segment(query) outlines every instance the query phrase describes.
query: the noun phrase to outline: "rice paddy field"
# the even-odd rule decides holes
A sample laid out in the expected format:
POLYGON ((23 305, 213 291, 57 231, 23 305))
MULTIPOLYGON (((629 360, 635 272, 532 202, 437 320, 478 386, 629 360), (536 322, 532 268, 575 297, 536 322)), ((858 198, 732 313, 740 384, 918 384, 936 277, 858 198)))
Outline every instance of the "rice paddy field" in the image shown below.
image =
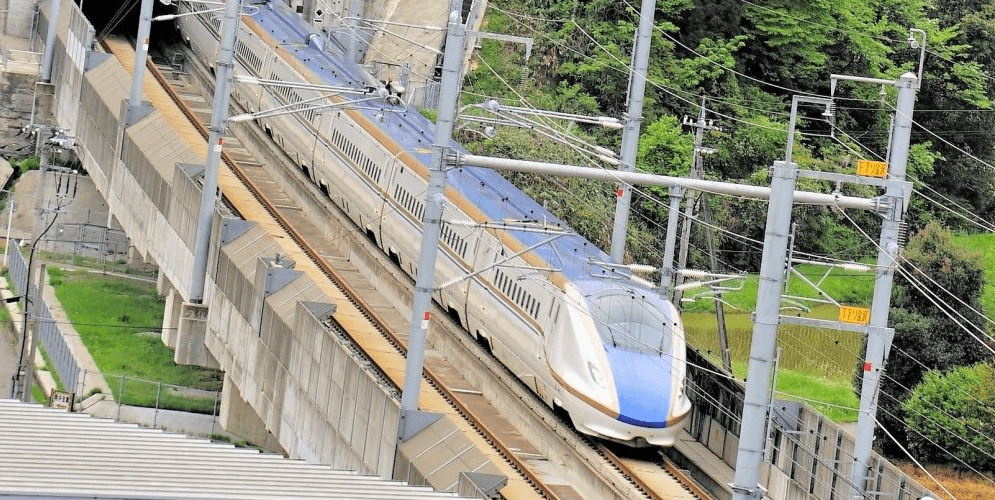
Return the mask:
MULTIPOLYGON (((837 422, 851 422, 856 420, 857 412, 847 409, 859 406, 859 399, 852 391, 852 378, 859 363, 862 346, 861 335, 853 332, 786 325, 778 329, 778 345, 781 349, 777 384, 778 396, 786 399, 797 398, 825 402, 812 405, 837 422)), ((837 320, 839 308, 835 305, 822 302, 819 290, 844 305, 869 308, 873 291, 874 272, 834 269, 813 265, 801 265, 790 279, 786 295, 794 297, 783 302, 782 314, 837 320)), ((751 313, 755 309, 758 279, 756 275, 749 275, 735 283, 728 283, 730 289, 721 296, 724 305, 728 338, 734 374, 741 379, 746 376, 753 326, 751 313)), ((721 366, 714 301, 706 294, 695 295, 694 290, 684 295, 683 318, 689 347, 698 349, 721 366)), ((995 250, 995 235, 955 236, 955 242, 962 247, 982 253, 986 261, 986 284, 983 303, 990 317, 995 308, 995 250)))

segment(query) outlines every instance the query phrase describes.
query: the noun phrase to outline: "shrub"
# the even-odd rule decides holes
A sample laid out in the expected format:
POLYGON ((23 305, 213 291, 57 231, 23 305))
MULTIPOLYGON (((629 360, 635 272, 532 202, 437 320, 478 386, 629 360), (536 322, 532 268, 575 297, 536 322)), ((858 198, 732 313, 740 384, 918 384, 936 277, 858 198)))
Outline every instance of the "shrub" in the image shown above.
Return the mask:
POLYGON ((995 470, 995 391, 995 365, 984 362, 975 365, 955 368, 944 374, 935 371, 927 373, 922 382, 916 386, 904 404, 909 443, 912 452, 929 460, 963 462, 977 469, 995 470))

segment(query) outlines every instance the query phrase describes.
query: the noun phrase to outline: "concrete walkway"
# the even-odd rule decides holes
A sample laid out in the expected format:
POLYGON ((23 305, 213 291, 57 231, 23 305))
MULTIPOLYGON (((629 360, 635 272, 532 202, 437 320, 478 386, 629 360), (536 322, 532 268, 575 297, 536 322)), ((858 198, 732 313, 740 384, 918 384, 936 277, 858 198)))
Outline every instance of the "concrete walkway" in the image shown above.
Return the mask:
POLYGON ((101 400, 87 407, 87 402, 83 402, 85 412, 97 417, 108 418, 123 422, 135 423, 141 426, 155 428, 192 435, 226 434, 220 425, 216 416, 171 410, 149 408, 124 405, 119 406, 112 400, 101 400))

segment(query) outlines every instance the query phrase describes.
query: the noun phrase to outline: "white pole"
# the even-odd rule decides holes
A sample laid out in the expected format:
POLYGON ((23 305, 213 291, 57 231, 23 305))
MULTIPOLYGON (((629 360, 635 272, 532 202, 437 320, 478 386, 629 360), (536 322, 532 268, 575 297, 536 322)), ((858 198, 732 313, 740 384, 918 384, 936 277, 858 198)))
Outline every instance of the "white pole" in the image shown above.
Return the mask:
MULTIPOLYGON (((880 238, 874 291, 870 315, 870 326, 880 328, 868 335, 862 384, 860 407, 851 478, 851 494, 860 497, 865 493, 875 427, 879 385, 891 344, 893 332, 885 333, 890 309, 891 294, 899 247, 899 234, 903 213, 904 203, 896 201, 894 210, 883 218, 880 238)), ((912 122, 918 79, 912 72, 900 76, 890 152, 889 176, 898 180, 905 180, 912 122)), ((901 198, 904 194, 899 190, 888 188, 886 196, 901 198)))
POLYGON ((459 3, 453 0, 450 4, 447 38, 443 67, 442 87, 437 118, 431 170, 426 195, 420 251, 411 316, 407 357, 401 400, 401 418, 399 424, 399 440, 414 431, 408 421, 417 410, 423 369, 430 307, 435 275, 435 270, 446 179, 447 155, 452 139, 452 131, 461 80, 461 57, 465 38, 465 28, 460 17, 459 3))
MULTIPOLYGON (((561 177, 582 178, 612 182, 620 182, 633 185, 641 185, 665 187, 677 186, 698 191, 757 199, 766 199, 771 197, 771 188, 767 187, 706 180, 667 176, 638 172, 626 172, 589 167, 500 158, 467 154, 458 156, 457 162, 461 165, 477 166, 501 170, 543 174, 561 177)), ((803 204, 834 206, 864 210, 877 210, 880 204, 880 200, 804 191, 794 191, 794 199, 796 203, 803 204)))
MULTIPOLYGON (((634 172, 642 116, 646 79, 648 68, 656 0, 643 0, 641 4, 640 17, 633 49, 633 66, 629 84, 629 104, 622 138, 620 171, 634 172)), ((631 198, 631 185, 621 184, 618 190, 610 252, 613 261, 621 263, 624 253, 631 198)))
POLYGON ((205 283, 207 276, 208 257, 218 185, 218 173, 222 149, 222 137, 227 125, 228 111, 230 100, 230 77, 234 64, 234 50, 238 30, 241 5, 240 0, 226 0, 225 15, 223 23, 218 62, 216 68, 216 80, 209 139, 207 145, 206 164, 198 218, 190 296, 190 302, 196 304, 203 303, 205 283))

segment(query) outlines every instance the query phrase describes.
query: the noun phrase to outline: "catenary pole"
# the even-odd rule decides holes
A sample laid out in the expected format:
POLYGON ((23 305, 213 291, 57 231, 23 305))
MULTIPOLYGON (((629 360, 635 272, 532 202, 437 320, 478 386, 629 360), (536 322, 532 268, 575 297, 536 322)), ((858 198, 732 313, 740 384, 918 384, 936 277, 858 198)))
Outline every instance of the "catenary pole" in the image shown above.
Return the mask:
POLYGON ((54 51, 58 25, 59 15, 61 8, 61 4, 60 0, 51 0, 50 5, 49 22, 43 56, 41 81, 50 82, 54 56, 54 51))
POLYGON ((144 79, 145 65, 149 44, 151 21, 154 0, 142 0, 140 11, 135 57, 133 69, 133 75, 129 99, 127 104, 125 120, 126 126, 134 123, 142 106, 142 88, 144 79))
MULTIPOLYGON (((812 98, 793 96, 790 115, 785 160, 775 163, 772 173, 771 189, 757 296, 757 300, 739 444, 732 488, 734 500, 761 499, 765 492, 759 483, 767 432, 767 415, 770 399, 771 375, 774 364, 782 284, 784 279, 784 268, 794 191, 798 171, 792 160, 793 139, 798 103, 817 101, 812 98)), ((819 104, 829 101, 818 99, 819 104)))
POLYGON ((362 0, 352 0, 350 7, 350 16, 352 19, 350 22, 350 27, 352 31, 349 41, 348 48, 348 57, 353 61, 357 63, 362 63, 360 55, 360 45, 364 39, 361 33, 362 0))
POLYGON ((665 253, 661 269, 660 294, 667 300, 671 300, 672 296, 674 281, 674 258, 677 228, 677 222, 679 218, 680 204, 684 191, 683 187, 677 186, 670 186, 669 191, 670 199, 668 213, 668 222, 666 231, 665 248, 665 253))
POLYGON ((399 424, 399 436, 403 437, 412 431, 409 425, 409 420, 418 407, 435 270, 447 168, 451 164, 449 160, 453 125, 461 80, 461 63, 466 27, 462 24, 459 0, 453 0, 450 4, 439 104, 432 155, 431 167, 426 195, 420 251, 411 315, 407 356, 401 403, 401 418, 399 424))
MULTIPOLYGON (((904 213, 904 198, 910 194, 890 184, 884 196, 893 199, 892 210, 884 214, 879 242, 874 292, 872 300, 869 325, 875 327, 867 340, 858 424, 851 479, 852 495, 862 498, 866 490, 866 483, 874 434, 880 381, 891 344, 893 333, 887 327, 896 262, 899 252, 899 232, 904 213)), ((918 80, 915 74, 909 72, 902 75, 898 82, 898 93, 890 147, 889 178, 905 181, 913 114, 918 80)))
MULTIPOLYGON (((633 65, 629 85, 629 103, 623 132, 619 170, 629 172, 635 171, 635 161, 638 149, 638 138, 641 126, 646 77, 648 70, 649 55, 655 8, 655 0, 643 0, 641 4, 640 18, 634 45, 633 65)), ((610 251, 610 255, 613 261, 621 263, 625 250, 625 243, 631 198, 631 186, 623 183, 619 185, 610 251)))
POLYGON ((233 54, 239 24, 240 0, 226 0, 219 57, 215 71, 216 79, 209 139, 207 145, 206 163, 195 244, 193 271, 189 301, 199 305, 203 300, 207 270, 208 254, 217 195, 218 173, 222 148, 222 137, 227 124, 230 94, 230 78, 233 66, 233 54))

